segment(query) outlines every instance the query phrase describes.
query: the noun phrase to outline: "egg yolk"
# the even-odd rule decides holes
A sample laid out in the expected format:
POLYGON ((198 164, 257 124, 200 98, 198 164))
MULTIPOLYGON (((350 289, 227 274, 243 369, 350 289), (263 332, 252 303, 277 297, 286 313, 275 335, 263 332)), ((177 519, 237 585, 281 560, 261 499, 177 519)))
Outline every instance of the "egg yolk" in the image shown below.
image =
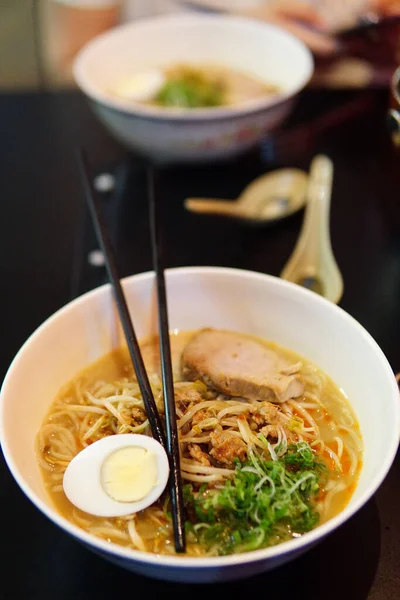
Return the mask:
POLYGON ((158 476, 156 455, 146 449, 132 446, 123 448, 115 451, 108 456, 104 461, 101 468, 101 484, 105 493, 117 502, 133 502, 141 500, 146 497, 157 483, 158 476))

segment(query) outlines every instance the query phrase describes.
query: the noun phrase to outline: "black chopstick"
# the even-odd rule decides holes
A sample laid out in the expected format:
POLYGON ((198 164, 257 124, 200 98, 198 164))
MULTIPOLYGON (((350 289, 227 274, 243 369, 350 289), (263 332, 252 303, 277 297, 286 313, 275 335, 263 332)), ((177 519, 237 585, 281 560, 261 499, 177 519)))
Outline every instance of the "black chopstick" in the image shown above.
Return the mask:
POLYGON ((163 427, 154 398, 130 315, 120 280, 113 248, 108 234, 101 202, 97 193, 93 187, 90 165, 84 150, 79 150, 78 159, 85 196, 91 215, 97 238, 104 255, 105 264, 112 287, 120 318, 131 358, 137 378, 149 421, 153 437, 167 450, 163 427))
POLYGON ((156 276, 157 297, 161 362, 167 444, 170 463, 170 492, 174 530, 175 546, 176 552, 185 552, 184 508, 182 491, 178 432, 176 416, 171 356, 166 288, 164 270, 163 246, 161 238, 160 220, 157 211, 155 195, 153 170, 149 168, 148 173, 148 194, 152 252, 153 256, 153 266, 156 276))

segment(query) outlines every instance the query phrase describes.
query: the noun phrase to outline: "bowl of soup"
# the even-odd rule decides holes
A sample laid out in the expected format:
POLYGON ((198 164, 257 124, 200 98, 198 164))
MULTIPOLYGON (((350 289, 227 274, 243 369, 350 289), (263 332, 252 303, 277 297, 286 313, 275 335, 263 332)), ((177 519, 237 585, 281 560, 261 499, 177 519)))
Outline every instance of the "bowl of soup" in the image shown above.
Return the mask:
MULTIPOLYGON (((0 411, 0 438, 5 459, 17 483, 34 505, 56 525, 102 557, 129 570, 165 580, 207 582, 237 579, 270 570, 300 555, 344 523, 370 499, 388 473, 398 447, 400 427, 400 404, 396 379, 382 351, 361 325, 336 305, 303 288, 274 277, 240 270, 209 267, 168 269, 167 278, 175 400, 181 457, 181 472, 185 506, 186 553, 175 553, 168 494, 159 495, 138 509, 118 507, 118 516, 102 513, 101 501, 109 502, 101 488, 101 461, 87 464, 87 472, 75 481, 75 491, 67 490, 66 475, 80 457, 117 440, 153 441, 139 386, 128 355, 110 287, 106 285, 80 297, 53 315, 28 339, 15 358, 2 385, 0 411)), ((157 334, 154 273, 144 273, 124 279, 123 286, 139 340, 146 369, 160 416, 164 418, 157 334)))
POLYGON ((234 156, 256 145, 263 136, 276 129, 289 113, 298 94, 308 82, 313 72, 313 62, 310 52, 297 38, 275 26, 242 17, 194 14, 153 18, 121 26, 94 39, 76 56, 74 74, 78 85, 89 99, 94 111, 114 136, 129 148, 155 160, 163 162, 182 162, 207 161, 234 156))

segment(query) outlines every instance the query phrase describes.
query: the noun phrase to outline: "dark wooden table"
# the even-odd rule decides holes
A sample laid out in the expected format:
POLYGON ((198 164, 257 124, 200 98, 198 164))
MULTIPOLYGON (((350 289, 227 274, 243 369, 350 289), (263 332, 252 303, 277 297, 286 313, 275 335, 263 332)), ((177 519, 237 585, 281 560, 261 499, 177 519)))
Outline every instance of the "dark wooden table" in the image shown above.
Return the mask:
MULTIPOLYGON (((19 346, 40 323, 72 297, 104 281, 104 270, 87 263, 88 252, 96 247, 91 230, 82 217, 82 197, 73 149, 79 143, 89 148, 99 172, 109 172, 116 176, 116 190, 104 202, 123 275, 150 269, 150 258, 143 165, 107 136, 77 92, 53 94, 0 95, 0 381, 19 346)), ((159 174, 159 201, 163 203, 170 266, 200 264, 242 267, 278 275, 291 251, 301 224, 301 214, 269 229, 254 229, 232 222, 188 214, 181 205, 186 194, 235 197, 252 178, 277 164, 307 167, 313 153, 326 152, 334 161, 336 173, 332 207, 332 236, 334 249, 344 276, 345 292, 341 305, 368 329, 385 351, 394 369, 400 371, 400 157, 394 157, 385 128, 386 92, 371 92, 372 107, 365 113, 323 133, 306 148, 291 148, 291 158, 276 157, 270 147, 229 164, 208 167, 167 169, 159 174)), ((0 563, 2 567, 0 599, 104 599, 155 594, 165 597, 207 594, 210 599, 237 592, 254 597, 320 600, 395 600, 400 598, 400 462, 399 457, 377 495, 349 522, 301 559, 271 573, 231 585, 194 588, 148 580, 111 566, 62 533, 30 504, 15 484, 4 463, 0 462, 0 500, 1 510, 0 563)), ((304 95, 290 123, 303 121, 347 100, 353 94, 311 91, 304 95)), ((38 376, 47 377, 44 364, 38 376)))

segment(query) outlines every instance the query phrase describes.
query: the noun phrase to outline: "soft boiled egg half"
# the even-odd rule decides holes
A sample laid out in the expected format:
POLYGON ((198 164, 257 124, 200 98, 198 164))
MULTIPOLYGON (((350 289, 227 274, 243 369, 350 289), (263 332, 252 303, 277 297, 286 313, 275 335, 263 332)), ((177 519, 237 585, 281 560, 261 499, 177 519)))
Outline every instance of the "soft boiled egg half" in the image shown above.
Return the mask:
POLYGON ((96 516, 107 517, 118 517, 141 511, 155 502, 161 495, 166 487, 169 475, 169 464, 167 454, 159 442, 145 435, 127 434, 120 434, 107 437, 95 442, 76 455, 66 469, 63 480, 64 491, 69 501, 80 510, 96 516))

